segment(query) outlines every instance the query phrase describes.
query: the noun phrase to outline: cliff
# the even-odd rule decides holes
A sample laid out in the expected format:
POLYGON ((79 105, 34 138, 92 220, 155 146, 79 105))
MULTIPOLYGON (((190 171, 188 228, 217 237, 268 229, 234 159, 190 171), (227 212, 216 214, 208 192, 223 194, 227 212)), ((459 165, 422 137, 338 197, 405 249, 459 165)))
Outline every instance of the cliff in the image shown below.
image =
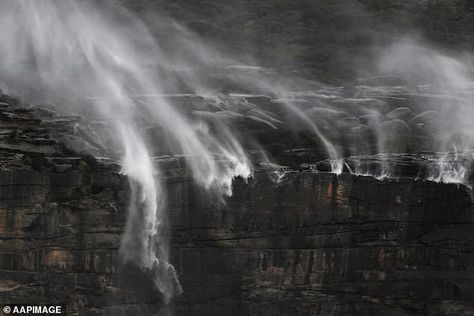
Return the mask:
MULTIPOLYGON (((172 157, 156 163, 167 164, 168 211, 172 229, 172 261, 178 272, 185 293, 175 301, 174 315, 470 315, 474 313, 473 289, 474 267, 473 209, 470 190, 465 187, 404 178, 395 181, 311 171, 288 172, 278 184, 271 180, 268 173, 261 171, 247 182, 237 178, 234 184, 234 195, 223 201, 194 186, 180 160, 172 157)), ((2 122, 0 188, 0 300, 4 303, 65 304, 69 315, 154 315, 167 313, 160 296, 144 273, 129 267, 120 267, 118 260, 118 249, 126 215, 128 188, 125 177, 119 174, 117 166, 108 160, 97 160, 79 153, 81 146, 92 146, 77 129, 78 117, 61 117, 43 109, 19 107, 14 100, 2 96, 2 122)))
POLYGON ((236 183, 234 196, 227 201, 227 205, 219 207, 209 201, 204 201, 183 183, 174 184, 177 192, 182 192, 170 210, 173 219, 175 260, 187 298, 178 306, 179 314, 191 315, 470 315, 474 310, 471 293, 473 284, 472 249, 472 205, 469 191, 463 187, 404 179, 396 181, 381 181, 368 177, 302 172, 288 174, 280 184, 271 183, 265 174, 260 174, 247 185, 242 180, 236 183))
POLYGON ((144 17, 153 32, 160 33, 161 28, 155 26, 164 18, 155 16, 169 16, 212 43, 218 45, 231 55, 244 60, 249 56, 258 60, 257 64, 288 71, 290 75, 295 75, 295 68, 301 75, 324 82, 343 84, 350 80, 357 79, 361 76, 369 76, 380 48, 410 34, 420 35, 431 43, 444 49, 472 50, 474 29, 474 4, 472 0, 384 0, 301 0, 297 1, 285 0, 234 0, 225 2, 212 0, 195 2, 184 0, 113 0, 135 11, 140 17, 144 17))

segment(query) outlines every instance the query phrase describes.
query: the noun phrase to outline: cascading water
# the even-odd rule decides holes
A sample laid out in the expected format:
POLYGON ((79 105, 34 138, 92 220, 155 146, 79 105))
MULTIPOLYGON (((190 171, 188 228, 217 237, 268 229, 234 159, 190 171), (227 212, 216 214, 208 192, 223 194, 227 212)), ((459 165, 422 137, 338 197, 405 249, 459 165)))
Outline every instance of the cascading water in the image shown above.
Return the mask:
MULTIPOLYGON (((162 184, 162 172, 154 156, 161 154, 184 157, 196 183, 221 195, 231 195, 233 178, 238 177, 248 178, 254 170, 244 143, 248 135, 233 122, 251 121, 270 130, 284 129, 294 132, 308 132, 323 149, 330 165, 329 171, 339 174, 345 167, 352 173, 381 177, 396 176, 388 155, 416 152, 419 141, 423 150, 443 153, 423 156, 430 166, 424 178, 446 182, 466 182, 469 167, 462 161, 473 161, 469 154, 474 142, 472 77, 464 60, 446 56, 408 41, 390 46, 380 59, 380 73, 396 73, 407 86, 358 86, 355 95, 346 96, 342 88, 324 86, 318 83, 284 78, 265 68, 244 66, 212 49, 184 28, 166 18, 158 24, 167 37, 156 39, 142 23, 125 10, 92 1, 52 0, 3 0, 0 4, 0 80, 10 93, 36 103, 51 104, 61 111, 106 121, 108 134, 97 136, 109 156, 120 159, 122 171, 129 178, 131 197, 128 219, 120 250, 122 261, 133 263, 155 275, 155 283, 168 302, 179 289, 174 270, 170 263, 166 228, 166 189, 162 184), (423 96, 431 101, 407 107, 390 108, 385 99, 402 98, 408 95, 423 96), (425 69, 433 84, 425 92, 420 84, 427 78, 416 78, 410 69, 425 69), (360 157, 377 154, 377 170, 368 167, 360 157), (260 96, 270 101, 264 106, 248 100, 260 96), (184 109, 178 98, 188 98, 193 107, 184 109), (407 63, 404 56, 409 56, 417 65, 407 63), (417 137, 420 133, 429 135, 420 141, 417 137), (448 152, 454 149, 454 160, 448 152), (353 155, 352 162, 343 159, 353 155), (410 148, 411 140, 417 145, 410 148), (223 93, 226 89, 236 93, 223 93)), ((276 181, 280 181, 285 169, 276 169, 276 181)), ((272 167, 270 160, 264 152, 261 159, 272 167)))
POLYGON ((379 67, 382 72, 398 75, 409 87, 416 87, 410 91, 404 92, 409 95, 411 94, 421 100, 412 106, 413 110, 419 112, 408 121, 416 128, 411 133, 429 134, 428 149, 439 154, 435 157, 429 157, 433 162, 428 173, 428 179, 439 182, 467 183, 468 174, 467 170, 473 158, 472 153, 474 145, 474 85, 472 58, 467 54, 459 54, 451 56, 441 53, 436 49, 421 45, 419 39, 407 38, 396 43, 387 48, 380 60, 379 67))
POLYGON ((1 77, 9 92, 35 102, 51 103, 66 111, 101 117, 107 121, 118 144, 114 150, 120 151, 122 171, 130 179, 131 193, 131 203, 128 221, 120 252, 124 261, 132 261, 142 268, 159 272, 155 283, 168 301, 173 296, 175 279, 166 276, 174 273, 168 262, 168 245, 159 238, 163 233, 163 208, 165 197, 159 179, 159 170, 153 160, 143 132, 144 127, 138 117, 144 113, 170 133, 173 142, 185 153, 197 182, 224 194, 231 194, 231 181, 235 176, 249 177, 251 170, 246 155, 230 131, 223 127, 219 138, 207 135, 206 127, 189 121, 169 104, 162 96, 160 78, 150 68, 157 64, 153 58, 161 59, 162 54, 159 47, 144 26, 127 14, 120 14, 118 18, 105 15, 91 2, 58 1, 50 0, 7 0, 0 3, 0 12, 2 12, 0 42, 1 77), (129 96, 146 95, 157 96, 138 103, 129 96))

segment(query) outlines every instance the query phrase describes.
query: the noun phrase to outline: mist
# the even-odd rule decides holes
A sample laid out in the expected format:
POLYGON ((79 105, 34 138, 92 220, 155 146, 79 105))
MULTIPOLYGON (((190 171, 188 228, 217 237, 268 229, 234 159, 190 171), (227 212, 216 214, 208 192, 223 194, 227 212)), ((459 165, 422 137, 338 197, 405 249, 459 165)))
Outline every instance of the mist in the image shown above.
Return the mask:
POLYGON ((93 1, 5 0, 0 3, 0 27, 5 31, 0 33, 0 80, 5 93, 12 94, 32 104, 51 106, 63 113, 83 115, 89 124, 104 122, 106 126, 94 135, 94 147, 87 154, 104 156, 118 162, 129 181, 130 199, 128 218, 120 249, 121 260, 153 273, 155 283, 167 302, 180 293, 179 279, 169 261, 169 236, 166 212, 166 188, 160 162, 165 156, 184 159, 196 185, 224 200, 232 194, 232 183, 237 178, 249 179, 258 168, 271 169, 277 183, 284 175, 284 166, 280 166, 258 135, 251 134, 248 125, 257 126, 267 135, 282 131, 281 135, 304 134, 311 145, 321 150, 310 164, 315 171, 327 165, 326 171, 338 174, 345 172, 379 178, 399 178, 399 158, 416 156, 424 163, 416 177, 439 182, 468 184, 474 143, 472 59, 468 53, 444 52, 414 36, 408 36, 378 49, 371 67, 376 72, 372 78, 361 78, 345 86, 332 86, 304 76, 282 74, 277 69, 261 66, 249 56, 239 58, 223 52, 171 18, 162 17, 153 25, 162 32, 152 34, 146 25, 132 13, 116 5, 97 4, 93 1))

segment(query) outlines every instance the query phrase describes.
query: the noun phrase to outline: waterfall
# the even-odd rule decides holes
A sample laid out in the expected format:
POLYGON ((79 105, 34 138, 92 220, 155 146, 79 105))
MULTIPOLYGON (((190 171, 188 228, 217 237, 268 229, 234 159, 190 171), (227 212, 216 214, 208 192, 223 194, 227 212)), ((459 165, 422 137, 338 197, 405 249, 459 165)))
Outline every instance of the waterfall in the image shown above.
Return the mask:
POLYGON ((161 144, 148 143, 144 131, 144 125, 152 121, 160 125, 172 138, 171 142, 184 154, 197 182, 204 187, 229 195, 233 178, 239 176, 246 178, 251 174, 251 167, 244 151, 232 133, 223 126, 219 137, 211 137, 202 123, 194 123, 173 107, 163 95, 161 77, 152 68, 166 62, 158 44, 143 24, 128 13, 105 14, 101 8, 92 2, 41 0, 7 0, 0 3, 1 20, 0 51, 1 79, 7 87, 9 92, 37 103, 53 104, 64 112, 81 113, 105 120, 110 128, 111 138, 118 142, 111 150, 119 153, 123 173, 130 181, 131 197, 128 219, 120 250, 121 258, 126 262, 133 262, 144 269, 156 272, 156 285, 167 301, 172 298, 177 283, 170 275, 175 275, 169 261, 169 246, 164 237, 165 222, 164 211, 166 196, 160 180, 159 166, 154 161, 151 145, 158 148, 161 144), (133 99, 132 95, 150 95, 155 97, 133 99))
MULTIPOLYGON (((128 11, 108 2, 61 0, 1 0, 0 8, 0 83, 10 93, 36 104, 50 104, 60 111, 106 122, 107 128, 98 138, 109 156, 120 159, 121 171, 129 180, 131 194, 128 218, 120 249, 120 256, 125 263, 130 262, 155 275, 155 284, 168 302, 180 289, 174 269, 169 262, 169 243, 167 235, 166 188, 156 155, 171 154, 185 160, 196 184, 221 196, 231 196, 232 182, 235 177, 249 178, 255 169, 244 144, 249 134, 233 121, 249 121, 271 130, 281 129, 292 133, 303 132, 321 147, 330 165, 329 171, 338 174, 346 167, 351 173, 385 177, 394 175, 386 155, 415 151, 406 144, 422 129, 430 135, 423 145, 442 154, 428 158, 432 166, 425 178, 437 181, 464 183, 468 174, 467 165, 459 162, 459 157, 473 161, 470 152, 474 144, 472 76, 465 61, 412 42, 395 43, 382 52, 377 65, 381 73, 397 74, 406 86, 402 87, 358 86, 356 95, 346 96, 342 87, 329 87, 318 82, 281 76, 271 69, 243 64, 236 59, 224 55, 177 23, 161 16, 158 23, 166 37, 154 36, 141 21, 128 11), (436 99, 430 104, 414 104, 412 108, 387 109, 384 98, 412 94, 436 99), (379 169, 376 173, 358 160, 351 166, 343 160, 349 156, 359 157, 380 154, 379 169), (246 92, 253 97, 261 96, 270 101, 264 106, 250 102, 246 92), (194 106, 187 108, 177 100, 187 97, 194 106), (427 80, 432 82, 429 89, 422 85, 427 80), (454 164, 450 159, 453 149, 455 153, 454 164), (426 75, 420 78, 420 70, 426 75)), ((263 153, 262 157, 271 166, 271 157, 263 153)))

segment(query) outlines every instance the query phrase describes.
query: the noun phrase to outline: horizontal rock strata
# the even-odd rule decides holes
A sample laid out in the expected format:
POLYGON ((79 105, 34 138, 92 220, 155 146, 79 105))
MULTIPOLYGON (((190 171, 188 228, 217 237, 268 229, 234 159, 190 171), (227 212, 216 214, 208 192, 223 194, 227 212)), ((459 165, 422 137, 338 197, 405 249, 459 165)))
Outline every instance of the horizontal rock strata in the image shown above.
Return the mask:
MULTIPOLYGON (((283 168, 283 178, 263 169, 245 183, 241 178, 234 181, 234 195, 225 199, 202 191, 193 184, 182 160, 169 155, 156 161, 164 166, 168 193, 167 208, 172 228, 172 261, 178 272, 185 293, 175 300, 175 315, 473 315, 474 242, 471 192, 463 185, 443 184, 406 178, 379 181, 374 178, 344 174, 338 176, 328 173, 308 170, 296 172, 283 168)), ((131 266, 119 267, 118 250, 127 212, 128 187, 126 178, 118 173, 118 167, 106 160, 98 161, 67 147, 68 139, 85 139, 74 128, 77 118, 60 118, 44 110, 16 108, 3 96, 0 145, 0 297, 1 303, 64 304, 71 315, 166 315, 161 296, 154 288, 149 276, 131 266)))

